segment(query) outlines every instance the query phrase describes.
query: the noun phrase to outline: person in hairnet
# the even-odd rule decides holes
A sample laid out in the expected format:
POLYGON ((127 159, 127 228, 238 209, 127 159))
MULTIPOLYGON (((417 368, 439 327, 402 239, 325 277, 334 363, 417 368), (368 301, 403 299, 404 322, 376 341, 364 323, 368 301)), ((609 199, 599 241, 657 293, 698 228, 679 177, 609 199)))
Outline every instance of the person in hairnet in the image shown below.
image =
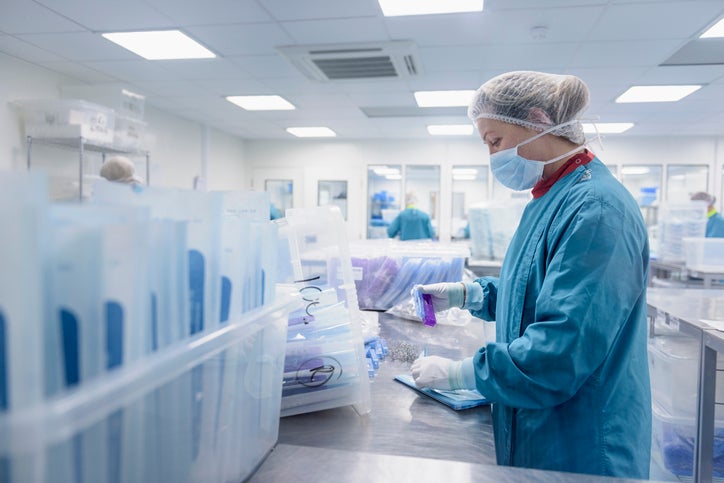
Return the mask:
POLYGON ((430 216, 426 213, 416 208, 417 199, 415 193, 408 193, 406 196, 406 207, 396 216, 387 228, 387 233, 390 238, 394 238, 399 235, 400 240, 432 239, 435 235, 431 222, 430 216))
POLYGON ((134 185, 139 185, 144 182, 136 175, 134 163, 129 159, 123 156, 113 156, 104 162, 100 170, 100 176, 109 181, 134 185))
POLYGON ((651 402, 647 352, 646 296, 649 252, 646 229, 637 202, 594 154, 586 148, 579 116, 588 105, 589 93, 583 81, 575 76, 522 71, 505 73, 484 83, 477 91, 467 111, 488 149, 493 176, 512 190, 532 190, 532 195, 504 258, 499 278, 483 277, 469 283, 444 283, 416 286, 412 289, 431 295, 435 312, 458 306, 469 310, 475 317, 496 322, 496 342, 481 347, 472 357, 456 361, 437 356, 421 357, 412 364, 412 374, 417 386, 444 389, 476 389, 491 401, 497 462, 501 465, 630 478, 648 478, 651 442, 651 402))
POLYGON ((689 198, 693 201, 699 200, 707 202, 707 221, 705 237, 724 238, 724 218, 716 209, 714 205, 717 198, 705 192, 697 192, 689 198))

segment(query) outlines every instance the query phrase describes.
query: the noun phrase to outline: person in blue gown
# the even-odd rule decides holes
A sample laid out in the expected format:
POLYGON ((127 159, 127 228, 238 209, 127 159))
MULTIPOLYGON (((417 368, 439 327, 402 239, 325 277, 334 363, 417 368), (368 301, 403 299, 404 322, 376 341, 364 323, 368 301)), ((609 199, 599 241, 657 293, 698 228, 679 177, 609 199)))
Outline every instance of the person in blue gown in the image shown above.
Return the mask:
POLYGON ((399 235, 400 240, 432 239, 435 235, 430 216, 426 213, 416 208, 417 197, 412 193, 408 193, 406 197, 406 208, 400 212, 390 224, 387 229, 387 234, 391 239, 399 235))
POLYGON ((716 209, 714 205, 717 198, 705 192, 698 192, 691 196, 690 200, 699 200, 707 202, 707 221, 705 237, 720 238, 724 238, 724 218, 716 209))
POLYGON ((499 278, 485 277, 469 282, 416 285, 414 289, 431 295, 436 312, 455 306, 467 309, 476 317, 496 323, 496 342, 484 345, 472 356, 458 362, 434 355, 416 359, 411 368, 417 386, 441 389, 476 389, 491 401, 497 462, 501 465, 630 478, 648 479, 651 447, 651 399, 647 352, 646 292, 649 252, 646 228, 636 201, 600 160, 586 148, 579 117, 589 103, 586 83, 574 76, 521 71, 502 74, 481 85, 467 110, 490 154, 491 171, 498 181, 515 191, 532 190, 533 199, 528 203, 504 258, 499 278))

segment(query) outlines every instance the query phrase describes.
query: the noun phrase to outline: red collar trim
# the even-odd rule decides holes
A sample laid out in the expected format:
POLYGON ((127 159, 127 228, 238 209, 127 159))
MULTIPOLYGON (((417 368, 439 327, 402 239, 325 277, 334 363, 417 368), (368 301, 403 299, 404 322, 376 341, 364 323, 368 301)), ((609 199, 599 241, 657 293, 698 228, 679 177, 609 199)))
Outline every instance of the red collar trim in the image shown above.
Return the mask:
POLYGON ((540 198, 547 193, 556 182, 582 165, 587 164, 595 158, 595 155, 586 148, 584 151, 573 156, 549 177, 545 179, 541 179, 532 189, 532 195, 534 199, 540 198))

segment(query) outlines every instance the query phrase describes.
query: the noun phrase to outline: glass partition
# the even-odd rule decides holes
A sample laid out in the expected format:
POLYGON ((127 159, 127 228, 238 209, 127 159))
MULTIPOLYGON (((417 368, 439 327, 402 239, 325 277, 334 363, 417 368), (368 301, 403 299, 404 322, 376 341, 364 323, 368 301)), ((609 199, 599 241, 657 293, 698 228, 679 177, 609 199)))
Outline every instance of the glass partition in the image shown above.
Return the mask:
POLYGON ((624 185, 631 193, 638 202, 640 206, 648 206, 657 204, 660 200, 661 192, 662 165, 626 165, 621 167, 621 180, 624 185))
POLYGON ((669 165, 667 168, 667 175, 666 179, 667 187, 667 201, 676 202, 682 202, 689 201, 692 194, 702 191, 706 192, 708 184, 708 175, 709 169, 707 165, 669 165))
POLYGON ((275 180, 267 179, 265 182, 265 189, 270 195, 270 200, 273 206, 280 212, 281 216, 285 216, 286 209, 293 207, 293 180, 275 180))
POLYGON ((330 204, 338 206, 345 221, 347 220, 347 180, 318 180, 318 206, 324 206, 330 204))
POLYGON ((453 166, 452 171, 452 200, 451 233, 453 239, 465 238, 469 238, 468 211, 471 205, 488 200, 488 166, 483 165, 477 166, 453 166))
POLYGON ((430 216, 432 224, 437 236, 439 236, 440 204, 440 166, 436 165, 407 165, 405 171, 405 194, 413 194, 417 199, 416 208, 426 213, 430 216))
POLYGON ((367 238, 387 238, 387 227, 400 211, 401 196, 402 184, 402 169, 400 165, 370 165, 368 169, 368 201, 367 238))

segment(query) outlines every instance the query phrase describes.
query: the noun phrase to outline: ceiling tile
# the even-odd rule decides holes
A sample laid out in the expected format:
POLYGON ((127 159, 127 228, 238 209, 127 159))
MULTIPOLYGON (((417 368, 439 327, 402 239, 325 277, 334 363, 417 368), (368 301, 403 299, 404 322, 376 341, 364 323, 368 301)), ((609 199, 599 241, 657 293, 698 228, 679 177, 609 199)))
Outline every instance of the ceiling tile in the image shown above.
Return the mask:
POLYGON ((174 26, 174 22, 142 0, 125 0, 121 2, 113 0, 35 0, 51 9, 59 14, 72 19, 79 24, 92 31, 103 32, 119 30, 140 30, 169 28, 174 26))
POLYGON ((0 52, 31 62, 56 61, 65 60, 60 56, 55 54, 22 40, 9 35, 0 35, 0 52))
POLYGON ((272 23, 263 24, 241 24, 189 27, 188 31, 192 33, 196 39, 218 54, 225 56, 252 55, 270 55, 276 53, 275 46, 292 44, 293 40, 279 25, 272 23))
POLYGON ((381 10, 375 0, 356 1, 334 0, 308 0, 300 1, 278 0, 260 0, 266 10, 278 21, 313 19, 346 18, 358 17, 381 16, 381 10))
POLYGON ((181 2, 177 0, 146 0, 147 3, 170 19, 180 25, 197 25, 266 22, 273 20, 263 7, 253 0, 217 0, 191 1, 181 2))
POLYGON ((8 33, 66 32, 83 30, 82 26, 63 16, 44 7, 35 2, 24 0, 2 0, 2 15, 0 15, 0 31, 8 33))
POLYGON ((260 79, 278 77, 300 77, 304 75, 287 60, 279 54, 273 55, 243 56, 227 56, 227 60, 239 66, 252 77, 260 79))
POLYGON ((378 18, 349 18, 345 19, 286 22, 281 23, 282 28, 299 44, 328 44, 358 42, 375 42, 391 40, 388 34, 383 20, 378 18))
POLYGON ((82 61, 138 59, 140 57, 102 37, 101 35, 88 32, 28 34, 16 35, 22 40, 63 57, 68 60, 82 61))

